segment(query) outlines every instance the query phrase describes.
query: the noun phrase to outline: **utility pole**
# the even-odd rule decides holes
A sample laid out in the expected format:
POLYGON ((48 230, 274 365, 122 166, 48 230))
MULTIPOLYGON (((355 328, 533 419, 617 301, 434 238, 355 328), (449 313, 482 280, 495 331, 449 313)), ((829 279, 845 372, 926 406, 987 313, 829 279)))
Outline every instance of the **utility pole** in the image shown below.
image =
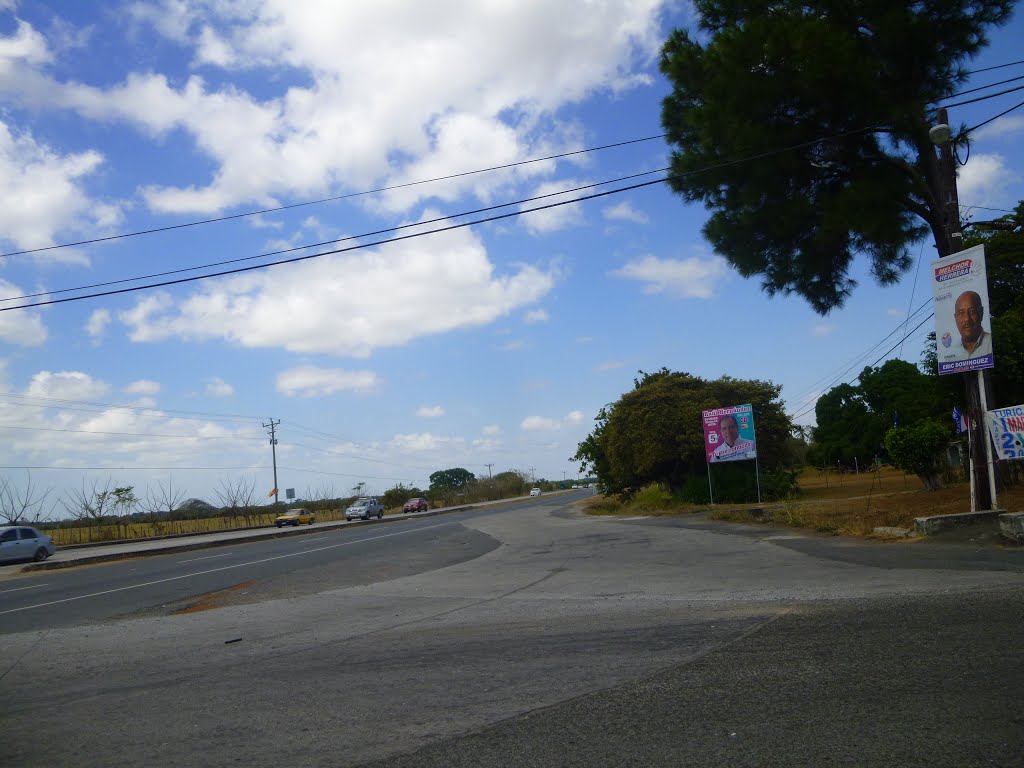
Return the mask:
POLYGON ((535 468, 531 466, 529 468, 531 480, 531 482, 536 482, 535 473, 535 468))
POLYGON ((276 446, 277 442, 276 435, 276 426, 281 423, 279 419, 275 421, 272 417, 269 422, 261 425, 269 430, 270 442, 272 449, 273 473, 273 486, 274 500, 275 506, 278 502, 278 485, 276 463, 276 446))
POLYGON ((487 463, 484 465, 488 467, 488 476, 490 480, 491 478, 491 470, 494 465, 493 463, 487 463))
MULTIPOLYGON (((963 377, 969 424, 971 511, 992 510, 996 504, 996 489, 991 445, 985 425, 985 413, 989 403, 994 400, 989 370, 965 371, 963 377), (987 471, 983 473, 983 463, 987 471)), ((929 131, 930 137, 939 149, 941 202, 946 243, 936 243, 940 250, 940 258, 950 257, 963 249, 963 234, 960 218, 957 184, 956 162, 947 109, 939 108, 936 114, 936 125, 929 131)))

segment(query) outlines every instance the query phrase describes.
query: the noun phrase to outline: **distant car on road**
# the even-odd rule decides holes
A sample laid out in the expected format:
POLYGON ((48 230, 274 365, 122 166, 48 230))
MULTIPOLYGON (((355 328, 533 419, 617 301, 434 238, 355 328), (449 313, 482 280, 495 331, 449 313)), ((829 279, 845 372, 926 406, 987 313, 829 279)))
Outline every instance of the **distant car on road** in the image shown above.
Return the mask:
POLYGON ((540 488, 535 487, 530 491, 529 495, 532 497, 536 496, 540 496, 542 492, 541 492, 540 488))
POLYGON ((418 497, 407 500, 403 506, 403 513, 427 511, 429 508, 429 503, 427 499, 422 497, 418 497))
POLYGON ((43 561, 56 552, 56 547, 51 536, 45 534, 35 528, 28 526, 6 526, 0 528, 0 562, 9 562, 23 560, 43 561))
POLYGON ((286 525, 292 525, 297 526, 301 524, 305 524, 312 525, 315 521, 315 514, 309 510, 301 508, 297 508, 278 516, 275 520, 275 525, 280 528, 286 525))
POLYGON ((346 520, 360 519, 365 520, 375 516, 379 519, 383 517, 384 511, 383 505, 375 498, 367 497, 360 498, 347 509, 345 514, 346 520))

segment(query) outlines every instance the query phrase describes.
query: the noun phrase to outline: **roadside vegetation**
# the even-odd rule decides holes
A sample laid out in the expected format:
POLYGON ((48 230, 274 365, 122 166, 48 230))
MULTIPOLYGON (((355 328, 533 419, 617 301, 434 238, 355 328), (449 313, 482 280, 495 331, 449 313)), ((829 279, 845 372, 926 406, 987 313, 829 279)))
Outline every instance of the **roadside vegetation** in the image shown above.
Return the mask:
MULTIPOLYGON (((618 496, 597 496, 582 503, 584 510, 590 515, 653 516, 675 516, 705 513, 713 519, 745 523, 774 524, 845 536, 872 536, 878 527, 912 529, 916 517, 969 512, 969 485, 963 481, 946 484, 937 491, 928 491, 919 477, 885 465, 872 471, 849 473, 807 468, 799 473, 795 493, 785 501, 762 504, 692 504, 675 497, 653 484, 628 499, 618 496)), ((1019 484, 1001 491, 999 498, 1000 507, 1011 510, 1024 509, 1024 486, 1019 484)))

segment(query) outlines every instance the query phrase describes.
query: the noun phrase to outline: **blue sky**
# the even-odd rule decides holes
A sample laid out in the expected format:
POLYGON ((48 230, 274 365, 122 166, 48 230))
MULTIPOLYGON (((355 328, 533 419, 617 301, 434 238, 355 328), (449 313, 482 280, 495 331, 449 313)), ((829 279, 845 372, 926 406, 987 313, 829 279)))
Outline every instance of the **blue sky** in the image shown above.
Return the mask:
MULTIPOLYGON (((912 271, 896 286, 877 288, 863 267, 860 287, 842 310, 820 318, 797 298, 769 298, 714 255, 699 234, 706 215, 659 185, 503 220, 226 277, 0 314, 0 474, 51 492, 50 501, 93 482, 135 485, 138 493, 171 482, 190 496, 211 498, 222 483, 248 477, 263 498, 273 485, 265 422, 278 418, 278 485, 302 496, 329 488, 342 495, 360 481, 377 493, 399 482, 424 486, 431 471, 457 465, 479 474, 515 469, 551 479, 576 476, 571 457, 599 408, 629 389, 638 369, 774 380, 795 415, 852 364, 851 377, 894 343, 862 357, 929 296, 927 282, 912 271)), ((88 3, 0 0, 0 176, 4 181, 0 247, 9 253, 357 193, 661 134, 658 112, 667 87, 657 70, 658 48, 671 28, 693 23, 688 4, 655 0, 459 3, 228 0, 88 3)), ((405 225, 666 167, 668 150, 660 139, 163 233, 4 257, 0 262, 0 296, 63 297, 61 290, 233 259, 405 225)), ((960 201, 975 219, 993 218, 1024 196, 1024 109, 979 131, 960 181, 960 201)), ((975 62, 977 69, 1019 60, 1024 22, 1018 15, 975 62)), ((953 110, 952 122, 974 125, 1021 101, 1019 92, 953 110)), ((916 362, 930 324, 925 324, 892 353, 916 362)), ((1017 66, 978 74, 970 86, 1024 74, 1017 66)))

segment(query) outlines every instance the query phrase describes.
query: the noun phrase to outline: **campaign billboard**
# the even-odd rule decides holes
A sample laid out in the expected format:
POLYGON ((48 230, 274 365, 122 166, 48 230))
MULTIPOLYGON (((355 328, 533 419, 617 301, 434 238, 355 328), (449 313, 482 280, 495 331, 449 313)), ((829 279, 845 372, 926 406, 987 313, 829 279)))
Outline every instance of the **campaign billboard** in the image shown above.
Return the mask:
POLYGON ((995 447, 997 459, 1024 459, 1024 404, 1012 407, 990 410, 985 414, 990 436, 995 447))
POLYGON ((931 269, 934 305, 937 361, 939 375, 959 373, 994 367, 994 358, 992 342, 984 247, 979 245, 932 262, 931 269))
POLYGON ((710 463, 756 459, 756 443, 752 410, 752 405, 746 404, 702 411, 706 460, 710 463))

